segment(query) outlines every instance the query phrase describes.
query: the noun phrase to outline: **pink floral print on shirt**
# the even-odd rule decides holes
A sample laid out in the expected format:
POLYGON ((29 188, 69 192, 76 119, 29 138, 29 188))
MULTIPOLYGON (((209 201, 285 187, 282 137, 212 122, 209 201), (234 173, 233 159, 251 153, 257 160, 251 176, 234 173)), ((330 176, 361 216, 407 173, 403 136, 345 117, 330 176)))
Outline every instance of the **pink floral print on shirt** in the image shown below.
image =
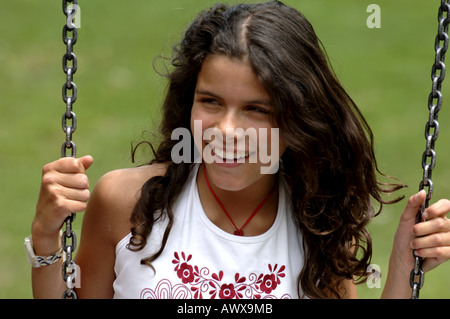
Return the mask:
MULTIPOLYGON (((238 273, 234 274, 234 282, 224 282, 224 272, 221 270, 216 273, 211 273, 208 267, 201 267, 191 264, 192 254, 188 255, 184 252, 179 253, 175 251, 172 263, 175 265, 174 270, 181 281, 181 283, 172 284, 167 278, 160 281, 154 290, 148 288, 141 291, 141 298, 181 298, 185 299, 190 298, 198 299, 209 298, 213 299, 217 298, 222 299, 273 299, 278 297, 270 293, 275 291, 285 276, 285 265, 280 266, 268 264, 268 272, 259 274, 252 273, 247 276, 242 276, 238 273)), ((289 294, 285 294, 280 298, 285 299, 292 298, 289 294)))

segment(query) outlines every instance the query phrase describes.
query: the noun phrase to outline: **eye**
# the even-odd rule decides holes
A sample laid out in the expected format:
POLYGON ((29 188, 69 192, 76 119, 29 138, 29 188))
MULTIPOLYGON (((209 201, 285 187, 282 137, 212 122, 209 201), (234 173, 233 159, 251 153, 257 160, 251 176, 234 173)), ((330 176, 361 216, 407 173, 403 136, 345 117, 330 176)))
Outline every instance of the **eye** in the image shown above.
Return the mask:
POLYGON ((203 98, 199 101, 202 103, 212 105, 220 105, 219 101, 215 100, 217 99, 209 98, 203 98))
POLYGON ((262 107, 256 106, 255 106, 251 105, 253 106, 248 106, 247 109, 248 111, 253 112, 264 114, 268 114, 271 112, 267 109, 262 107))

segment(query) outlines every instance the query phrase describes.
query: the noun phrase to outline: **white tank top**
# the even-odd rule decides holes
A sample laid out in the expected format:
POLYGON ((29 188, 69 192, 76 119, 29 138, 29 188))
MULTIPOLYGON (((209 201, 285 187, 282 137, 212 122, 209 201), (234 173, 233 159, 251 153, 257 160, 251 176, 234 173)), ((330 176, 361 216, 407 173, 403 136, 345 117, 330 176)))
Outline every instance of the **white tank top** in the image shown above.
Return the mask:
POLYGON ((222 299, 249 299, 258 298, 283 299, 298 298, 297 285, 297 278, 303 266, 304 256, 301 233, 293 222, 288 196, 284 183, 280 183, 278 209, 277 216, 271 228, 261 235, 249 237, 242 237, 227 233, 212 223, 205 213, 201 204, 196 183, 198 164, 192 171, 185 187, 174 206, 174 223, 165 248, 162 253, 152 264, 155 270, 146 265, 141 265, 140 261, 158 250, 167 222, 163 220, 156 222, 143 250, 134 253, 127 248, 131 234, 122 239, 116 246, 116 256, 115 269, 116 279, 113 286, 115 298, 138 299, 207 299, 211 298, 222 299))

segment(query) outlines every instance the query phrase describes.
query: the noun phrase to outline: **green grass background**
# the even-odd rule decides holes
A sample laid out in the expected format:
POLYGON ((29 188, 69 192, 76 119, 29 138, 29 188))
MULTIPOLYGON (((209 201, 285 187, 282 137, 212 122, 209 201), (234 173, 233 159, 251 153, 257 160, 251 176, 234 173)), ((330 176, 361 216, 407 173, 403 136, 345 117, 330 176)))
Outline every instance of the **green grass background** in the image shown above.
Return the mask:
MULTIPOLYGON (((421 157, 425 147, 424 128, 428 113, 427 100, 431 87, 430 71, 434 58, 434 40, 437 29, 437 9, 439 1, 412 0, 407 2, 387 0, 285 0, 305 14, 315 27, 330 56, 334 68, 345 87, 360 107, 374 131, 376 151, 381 169, 386 173, 397 177, 411 188, 399 193, 408 196, 417 191, 422 172, 421 157), (366 26, 367 6, 376 2, 381 8, 381 29, 370 29, 366 26)), ((59 158, 64 135, 61 129, 61 118, 65 107, 61 98, 61 88, 65 78, 60 63, 65 50, 61 37, 62 28, 65 22, 60 1, 4 0, 0 2, 0 298, 31 298, 30 271, 23 249, 23 238, 29 235, 39 189, 41 169, 44 164, 59 158)), ((78 0, 81 7, 81 27, 75 51, 79 60, 79 68, 75 76, 79 96, 74 108, 78 118, 78 129, 74 135, 79 155, 92 154, 96 161, 88 173, 92 186, 106 171, 130 166, 130 142, 141 138, 142 131, 153 127, 158 120, 165 81, 153 71, 152 62, 156 55, 169 53, 172 45, 178 41, 184 29, 199 11, 215 2, 210 0, 88 1, 78 0)), ((449 79, 444 84, 444 104, 439 119, 441 130, 436 149, 438 158, 434 172, 435 192, 432 200, 449 196, 450 190, 450 108, 447 102, 450 98, 449 79)), ((373 263, 381 268, 383 288, 395 228, 405 202, 387 208, 370 225, 374 243, 373 263)), ((421 298, 450 298, 450 262, 426 275, 425 285, 421 292, 421 298)), ((382 289, 370 289, 364 284, 358 287, 360 298, 379 298, 382 289)), ((75 222, 79 234, 81 215, 75 222)))

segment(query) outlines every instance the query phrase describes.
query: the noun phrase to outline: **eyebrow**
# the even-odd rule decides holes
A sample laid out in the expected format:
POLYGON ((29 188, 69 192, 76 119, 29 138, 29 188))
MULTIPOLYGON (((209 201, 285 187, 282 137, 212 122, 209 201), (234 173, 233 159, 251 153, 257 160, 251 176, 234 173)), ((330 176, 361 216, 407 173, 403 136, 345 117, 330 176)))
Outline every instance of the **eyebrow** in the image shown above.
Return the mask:
MULTIPOLYGON (((263 105, 268 107, 272 107, 270 100, 265 100, 256 100, 246 101, 245 104, 252 104, 263 105)), ((203 95, 207 95, 223 100, 223 98, 218 95, 206 90, 196 90, 195 93, 203 95)))

